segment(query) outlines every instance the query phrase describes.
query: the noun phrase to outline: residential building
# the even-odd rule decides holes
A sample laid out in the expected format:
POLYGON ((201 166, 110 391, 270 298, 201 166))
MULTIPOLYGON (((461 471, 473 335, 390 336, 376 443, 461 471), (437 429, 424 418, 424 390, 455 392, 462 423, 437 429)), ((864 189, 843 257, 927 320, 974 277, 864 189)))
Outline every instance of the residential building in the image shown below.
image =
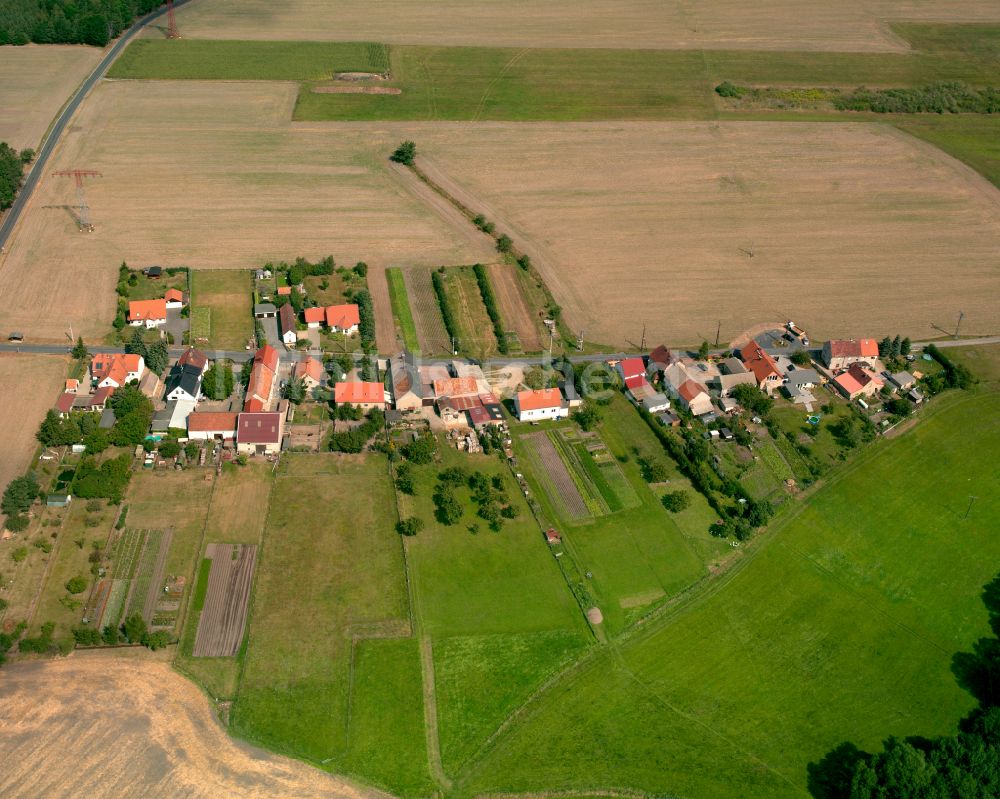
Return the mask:
POLYGON ((862 396, 867 397, 873 396, 884 386, 884 382, 870 369, 856 361, 845 371, 839 374, 833 379, 838 390, 846 397, 852 400, 862 396))
POLYGON ((279 308, 279 319, 282 339, 283 343, 290 346, 296 344, 298 339, 297 330, 297 319, 293 308, 289 302, 279 308))
POLYGON ((100 353, 93 356, 90 363, 91 382, 97 387, 105 387, 118 388, 130 382, 140 380, 145 370, 145 363, 142 355, 134 354, 100 353))
POLYGON ((666 395, 655 390, 648 382, 644 382, 627 391, 627 394, 633 403, 651 413, 656 413, 669 410, 670 406, 670 402, 666 395))
POLYGON ((293 375, 302 381, 307 391, 311 391, 322 384, 323 380, 324 368, 322 362, 310 355, 306 359, 295 364, 293 375))
POLYGON ((244 411, 238 415, 236 431, 237 451, 242 454, 257 455, 276 454, 280 452, 284 431, 284 412, 248 412, 244 411))
POLYGON ((187 419, 188 437, 193 440, 230 440, 235 438, 238 414, 233 412, 192 412, 187 419))
POLYGON ((558 387, 536 390, 526 390, 518 392, 515 396, 515 408, 519 421, 537 421, 549 419, 565 418, 569 416, 569 407, 558 387))
POLYGON ((177 289, 168 289, 164 295, 165 304, 167 309, 181 309, 185 303, 183 292, 177 289))
POLYGON ((823 363, 830 369, 834 371, 845 369, 854 363, 864 363, 871 367, 875 367, 879 356, 877 340, 869 338, 864 338, 857 340, 829 340, 823 345, 822 356, 823 363))
POLYGON ((736 357, 731 357, 719 362, 719 374, 711 380, 717 386, 721 397, 728 397, 732 389, 741 384, 757 385, 756 376, 736 357))
POLYGON ((387 403, 386 392, 383 383, 360 381, 336 383, 334 389, 334 400, 337 405, 348 404, 361 408, 366 411, 374 409, 384 410, 387 403))
POLYGON ((333 332, 352 334, 358 330, 360 321, 359 309, 356 304, 341 304, 343 305, 321 306, 312 307, 304 309, 304 318, 309 328, 317 328, 324 324, 333 332))
POLYGON ((265 345, 255 353, 247 390, 245 396, 244 411, 260 412, 269 410, 277 380, 277 373, 279 366, 279 357, 277 351, 269 345, 265 345))
POLYGON ((622 379, 626 389, 631 389, 644 384, 648 383, 646 372, 646 368, 642 358, 637 357, 622 359, 617 365, 617 370, 622 379))
POLYGON ((209 358, 202 352, 195 348, 191 347, 184 352, 180 357, 177 362, 180 366, 193 366, 204 372, 208 364, 209 358))
POLYGON ((321 306, 304 308, 303 316, 308 328, 312 329, 316 329, 325 323, 326 315, 326 309, 321 306))
POLYGON ((757 341, 752 340, 739 349, 740 358, 747 370, 753 373, 756 384, 760 389, 770 394, 783 383, 784 376, 773 357, 764 350, 757 341))
POLYGON ((662 344, 651 351, 648 361, 650 371, 661 372, 675 362, 675 358, 670 349, 662 344))
POLYGON ((711 398, 702 385, 693 380, 687 380, 678 387, 677 395, 680 403, 691 413, 697 417, 707 413, 711 413, 713 408, 711 398))
POLYGON ((144 326, 149 329, 165 324, 167 319, 167 304, 164 298, 148 300, 138 300, 129 302, 128 321, 131 326, 144 326))
POLYGON ((421 378, 414 357, 408 353, 403 353, 390 359, 389 368, 393 399, 396 410, 403 412, 418 410, 424 406, 421 378))
POLYGON ((65 419, 72 411, 91 412, 103 412, 106 407, 107 401, 114 391, 114 387, 99 387, 90 396, 73 392, 65 392, 58 398, 54 407, 60 417, 65 419))
POLYGON ((171 368, 165 383, 165 400, 169 401, 176 400, 184 400, 195 402, 202 398, 201 388, 202 372, 194 365, 183 365, 177 364, 171 368))

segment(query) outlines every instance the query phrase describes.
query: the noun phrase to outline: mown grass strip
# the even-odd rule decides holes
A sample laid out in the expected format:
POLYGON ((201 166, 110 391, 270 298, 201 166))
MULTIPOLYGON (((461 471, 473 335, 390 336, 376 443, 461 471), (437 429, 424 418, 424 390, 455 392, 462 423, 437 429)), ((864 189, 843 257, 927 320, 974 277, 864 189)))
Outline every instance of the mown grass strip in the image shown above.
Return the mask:
POLYGON ((420 348, 415 324, 406 289, 402 270, 398 268, 388 268, 386 272, 392 310, 404 342, 405 350, 412 352, 418 352, 420 348))

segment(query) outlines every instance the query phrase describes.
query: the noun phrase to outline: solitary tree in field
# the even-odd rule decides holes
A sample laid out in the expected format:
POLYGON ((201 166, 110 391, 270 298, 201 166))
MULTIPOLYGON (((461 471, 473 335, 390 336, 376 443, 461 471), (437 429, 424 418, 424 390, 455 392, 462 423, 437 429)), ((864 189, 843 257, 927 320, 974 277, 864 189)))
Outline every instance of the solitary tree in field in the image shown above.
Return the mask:
POLYGON ((416 147, 414 142, 410 140, 406 140, 399 145, 390 157, 391 161, 409 166, 413 164, 416 153, 416 147))
POLYGON ((677 490, 666 494, 662 497, 661 501, 665 509, 673 513, 676 513, 684 510, 690 506, 690 497, 687 491, 681 490, 677 490))

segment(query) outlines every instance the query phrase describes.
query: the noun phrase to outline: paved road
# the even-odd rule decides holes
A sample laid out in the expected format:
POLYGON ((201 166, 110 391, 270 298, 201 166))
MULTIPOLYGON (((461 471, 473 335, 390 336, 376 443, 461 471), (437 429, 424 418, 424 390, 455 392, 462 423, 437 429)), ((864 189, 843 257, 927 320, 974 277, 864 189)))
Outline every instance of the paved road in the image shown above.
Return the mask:
MULTIPOLYGON (((128 29, 124 32, 80 87, 60 113, 44 141, 19 193, 0 226, 0 253, 5 252, 19 218, 27 206, 31 196, 47 167, 48 160, 58 143, 65 129, 81 103, 93 86, 102 79, 110 67, 134 36, 147 25, 165 13, 165 6, 139 19, 128 29)), ((177 0, 175 7, 182 5, 190 0, 177 0)))

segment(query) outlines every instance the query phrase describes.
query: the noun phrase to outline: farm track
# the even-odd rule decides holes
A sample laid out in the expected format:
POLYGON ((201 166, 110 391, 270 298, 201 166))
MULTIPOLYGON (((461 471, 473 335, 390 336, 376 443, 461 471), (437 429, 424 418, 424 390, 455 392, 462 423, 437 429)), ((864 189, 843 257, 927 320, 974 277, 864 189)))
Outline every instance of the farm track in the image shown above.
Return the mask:
POLYGON ((542 345, 537 324, 522 292, 516 275, 513 271, 516 267, 501 263, 489 265, 487 268, 505 326, 507 331, 512 330, 516 332, 523 351, 532 352, 542 350, 542 345))
POLYGON ((193 653, 195 657, 224 657, 236 655, 242 641, 247 618, 257 550, 255 545, 208 544, 206 555, 212 562, 205 602, 199 621, 193 653), (236 558, 232 555, 237 547, 236 558))
POLYGON ((565 464, 546 432, 538 432, 522 436, 532 448, 545 474, 558 496, 553 498, 566 512, 570 519, 577 520, 589 518, 587 506, 565 464))
POLYGON ((429 270, 410 269, 404 271, 404 281, 410 301, 419 343, 423 355, 440 354, 446 353, 448 337, 433 288, 429 270))

